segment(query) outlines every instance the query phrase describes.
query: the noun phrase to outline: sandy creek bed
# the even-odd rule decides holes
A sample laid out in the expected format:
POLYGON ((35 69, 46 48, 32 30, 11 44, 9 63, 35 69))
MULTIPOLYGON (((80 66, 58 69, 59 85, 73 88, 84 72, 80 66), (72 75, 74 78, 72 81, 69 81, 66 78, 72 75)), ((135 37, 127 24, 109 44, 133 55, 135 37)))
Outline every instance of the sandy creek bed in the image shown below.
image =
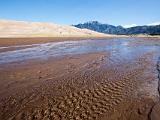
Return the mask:
POLYGON ((102 120, 140 120, 157 119, 159 106, 158 103, 159 99, 158 84, 158 73, 157 66, 160 55, 160 39, 126 38, 114 38, 112 39, 90 40, 76 41, 52 42, 40 44, 0 47, 0 119, 5 120, 5 119, 14 120, 14 119, 21 120, 43 119, 68 120, 76 119, 77 120, 95 120, 93 119, 102 120))

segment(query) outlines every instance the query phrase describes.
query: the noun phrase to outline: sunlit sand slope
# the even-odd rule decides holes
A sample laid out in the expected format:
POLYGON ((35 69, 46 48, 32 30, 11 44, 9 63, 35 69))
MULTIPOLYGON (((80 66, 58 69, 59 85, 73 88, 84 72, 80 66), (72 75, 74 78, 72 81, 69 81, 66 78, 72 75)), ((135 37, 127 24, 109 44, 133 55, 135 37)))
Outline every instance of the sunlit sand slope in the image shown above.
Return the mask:
POLYGON ((111 36, 109 35, 108 35, 100 33, 85 29, 79 29, 72 26, 63 25, 59 25, 52 23, 48 23, 32 22, 18 21, 4 20, 0 20, 0 37, 98 37, 111 36))

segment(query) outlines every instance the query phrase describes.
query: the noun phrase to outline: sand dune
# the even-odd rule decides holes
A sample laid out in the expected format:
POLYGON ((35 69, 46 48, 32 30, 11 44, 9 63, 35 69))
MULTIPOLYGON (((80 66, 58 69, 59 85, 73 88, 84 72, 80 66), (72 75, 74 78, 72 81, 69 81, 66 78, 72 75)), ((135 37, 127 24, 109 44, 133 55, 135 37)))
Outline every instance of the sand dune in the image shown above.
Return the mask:
POLYGON ((100 33, 85 29, 79 29, 72 26, 66 25, 58 25, 53 23, 49 23, 33 22, 18 21, 8 20, 0 20, 0 37, 95 37, 93 36, 98 37, 110 36, 112 35, 108 35, 100 33))

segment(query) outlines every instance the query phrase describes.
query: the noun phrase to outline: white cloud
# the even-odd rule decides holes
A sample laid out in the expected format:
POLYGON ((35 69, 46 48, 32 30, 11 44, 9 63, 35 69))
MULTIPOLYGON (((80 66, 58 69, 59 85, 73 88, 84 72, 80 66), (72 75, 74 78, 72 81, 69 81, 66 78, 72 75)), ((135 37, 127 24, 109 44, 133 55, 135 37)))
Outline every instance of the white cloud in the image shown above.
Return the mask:
POLYGON ((128 28, 137 26, 137 24, 132 24, 128 25, 123 25, 124 28, 128 28))
POLYGON ((155 23, 148 24, 148 26, 160 25, 160 22, 153 22, 155 23))

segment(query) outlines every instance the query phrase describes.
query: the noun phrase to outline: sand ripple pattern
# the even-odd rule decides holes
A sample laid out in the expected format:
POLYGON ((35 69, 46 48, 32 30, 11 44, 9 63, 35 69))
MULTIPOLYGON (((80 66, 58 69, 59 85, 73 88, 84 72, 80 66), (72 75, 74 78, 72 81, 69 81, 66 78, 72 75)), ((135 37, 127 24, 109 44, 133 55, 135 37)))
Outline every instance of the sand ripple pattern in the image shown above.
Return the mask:
MULTIPOLYGON (((45 94, 44 96, 46 97, 44 101, 44 105, 39 105, 42 103, 40 95, 30 95, 31 99, 27 104, 22 107, 13 115, 8 119, 13 120, 56 120, 99 120, 105 116, 111 116, 116 109, 118 105, 124 102, 134 94, 136 86, 139 85, 148 64, 147 59, 151 55, 147 55, 144 57, 140 58, 136 61, 129 64, 120 65, 120 66, 107 67, 107 71, 102 72, 100 63, 96 61, 86 66, 85 65, 86 71, 81 71, 73 75, 69 76, 65 76, 65 79, 61 81, 63 81, 65 85, 69 84, 70 85, 77 86, 73 84, 79 84, 82 82, 81 88, 77 90, 67 92, 64 96, 56 97, 52 96, 52 99, 45 94), (90 87, 83 87, 86 89, 80 90, 85 84, 89 84, 90 87), (37 106, 35 101, 40 101, 37 106), (85 82, 83 85, 83 81, 85 82), (35 105, 31 103, 35 103, 35 105)), ((53 87, 52 81, 49 81, 42 85, 44 90, 41 90, 50 93, 45 89, 45 85, 51 91, 53 87)), ((104 60, 100 59, 99 61, 104 60)), ((50 92, 51 93, 55 91, 50 92)))
POLYGON ((108 114, 114 111, 114 108, 126 98, 128 94, 133 89, 133 85, 130 85, 129 79, 125 79, 121 81, 109 82, 104 84, 100 84, 98 85, 93 89, 89 89, 77 92, 74 92, 60 98, 57 98, 56 102, 52 103, 53 102, 49 103, 48 101, 48 105, 44 108, 43 106, 43 109, 39 108, 28 108, 24 110, 23 110, 14 117, 10 119, 14 120, 18 120, 25 119, 29 120, 36 119, 42 119, 47 120, 45 119, 62 120, 60 119, 69 120, 86 120, 84 119, 90 120, 97 119, 107 113, 108 114))

